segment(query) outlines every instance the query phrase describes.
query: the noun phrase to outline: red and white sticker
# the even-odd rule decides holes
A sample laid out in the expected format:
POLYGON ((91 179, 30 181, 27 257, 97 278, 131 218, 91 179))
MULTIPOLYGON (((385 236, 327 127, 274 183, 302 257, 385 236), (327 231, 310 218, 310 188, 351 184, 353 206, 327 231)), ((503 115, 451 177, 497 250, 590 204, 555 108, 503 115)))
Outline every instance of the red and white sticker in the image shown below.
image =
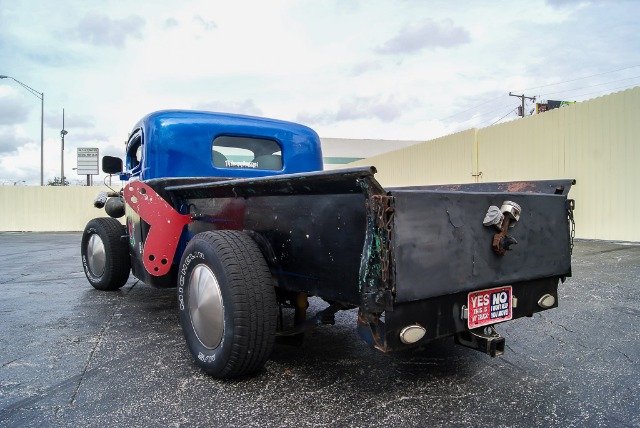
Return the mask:
POLYGON ((471 329, 513 319, 512 318, 512 286, 504 286, 495 288, 472 292, 468 294, 468 327, 471 329))

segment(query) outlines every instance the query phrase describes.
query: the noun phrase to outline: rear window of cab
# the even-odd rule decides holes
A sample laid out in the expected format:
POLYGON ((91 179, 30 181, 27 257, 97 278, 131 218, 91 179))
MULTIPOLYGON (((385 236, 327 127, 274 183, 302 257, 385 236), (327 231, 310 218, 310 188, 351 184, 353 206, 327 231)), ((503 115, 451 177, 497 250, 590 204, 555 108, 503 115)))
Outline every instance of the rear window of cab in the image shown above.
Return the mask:
POLYGON ((282 170, 283 166, 281 146, 276 140, 262 138, 222 135, 215 138, 212 143, 212 161, 215 167, 230 169, 250 169, 273 170, 282 170))

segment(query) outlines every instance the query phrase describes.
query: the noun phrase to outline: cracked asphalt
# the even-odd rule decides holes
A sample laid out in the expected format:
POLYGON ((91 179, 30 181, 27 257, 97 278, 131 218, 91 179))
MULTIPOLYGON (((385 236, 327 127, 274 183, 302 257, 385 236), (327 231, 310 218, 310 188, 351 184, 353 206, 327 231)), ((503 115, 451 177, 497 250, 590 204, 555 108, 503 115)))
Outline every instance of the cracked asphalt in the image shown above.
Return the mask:
MULTIPOLYGON (((169 427, 214 426, 306 427, 339 426, 360 427, 383 426, 420 427, 430 426, 559 427, 607 426, 640 427, 640 310, 637 302, 640 289, 640 246, 578 240, 573 254, 573 277, 560 287, 560 308, 498 326, 498 331, 507 339, 505 356, 494 359, 444 339, 423 349, 394 355, 383 355, 368 348, 355 334, 356 312, 338 313, 335 326, 322 327, 308 334, 302 347, 277 346, 262 373, 241 380, 221 381, 210 378, 195 367, 186 348, 178 322, 175 289, 154 290, 132 278, 119 292, 101 292, 93 289, 85 279, 80 262, 80 233, 0 233, 0 285, 3 291, 0 306, 0 427, 46 426, 156 426, 169 427)), ((311 310, 322 308, 319 302, 313 300, 311 310)))

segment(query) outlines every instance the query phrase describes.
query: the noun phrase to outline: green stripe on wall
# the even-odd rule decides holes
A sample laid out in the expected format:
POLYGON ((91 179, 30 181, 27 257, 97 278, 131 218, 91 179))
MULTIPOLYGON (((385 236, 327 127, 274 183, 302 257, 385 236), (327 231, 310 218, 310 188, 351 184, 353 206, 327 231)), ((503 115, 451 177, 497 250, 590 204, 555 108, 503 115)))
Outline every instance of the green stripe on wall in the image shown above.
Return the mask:
POLYGON ((346 164, 360 160, 364 159, 365 158, 347 157, 323 157, 323 162, 326 164, 346 164))

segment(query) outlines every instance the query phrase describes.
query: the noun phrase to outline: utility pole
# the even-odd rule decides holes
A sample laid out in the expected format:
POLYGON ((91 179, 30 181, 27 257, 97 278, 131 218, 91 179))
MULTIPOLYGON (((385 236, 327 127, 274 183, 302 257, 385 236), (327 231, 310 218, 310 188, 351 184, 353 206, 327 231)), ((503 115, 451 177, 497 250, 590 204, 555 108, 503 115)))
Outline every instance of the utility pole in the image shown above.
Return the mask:
POLYGON ((64 121, 64 109, 63 107, 62 124, 62 129, 60 133, 61 137, 61 179, 60 177, 61 184, 59 185, 63 186, 65 185, 64 172, 64 141, 65 137, 68 133, 69 132, 64 129, 65 128, 64 121))
POLYGON ((525 115, 525 99, 529 99, 530 100, 535 101, 536 97, 526 97, 524 94, 520 95, 513 94, 512 92, 509 92, 509 96, 512 96, 517 97, 521 99, 521 107, 519 107, 519 116, 524 117, 525 115))

